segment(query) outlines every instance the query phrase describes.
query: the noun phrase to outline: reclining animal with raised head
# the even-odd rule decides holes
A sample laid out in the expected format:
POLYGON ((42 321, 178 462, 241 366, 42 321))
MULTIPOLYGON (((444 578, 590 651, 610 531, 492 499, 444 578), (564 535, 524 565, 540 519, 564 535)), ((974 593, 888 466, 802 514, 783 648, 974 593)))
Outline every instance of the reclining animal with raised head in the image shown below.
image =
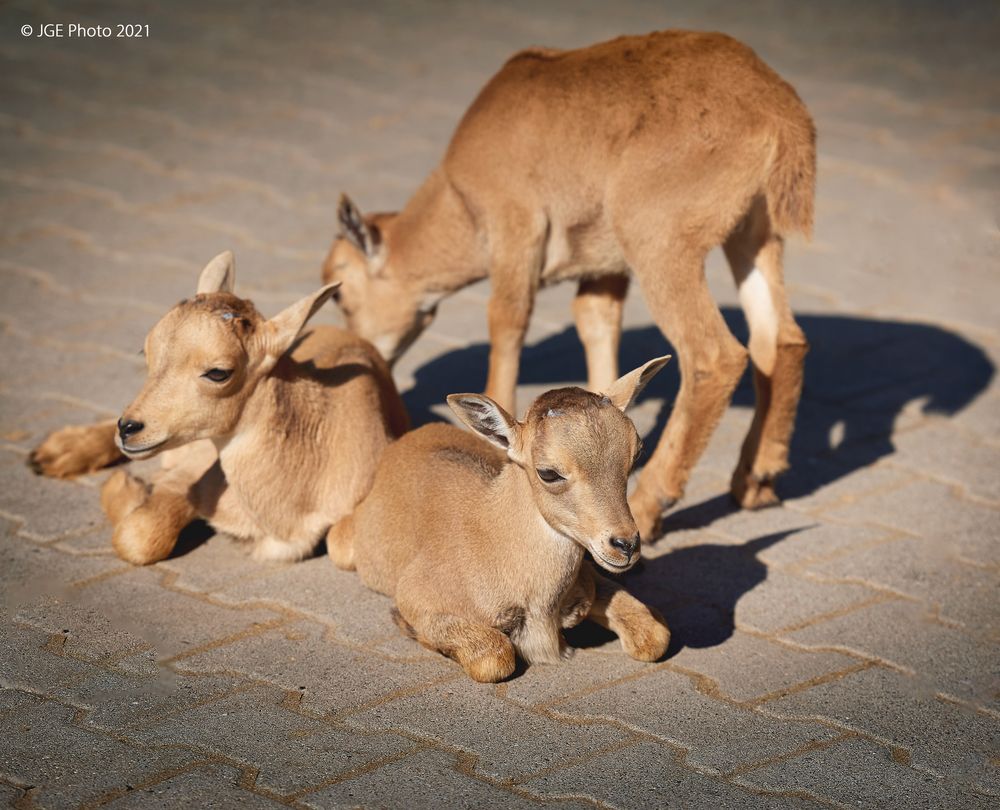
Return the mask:
POLYGON ((357 570, 365 585, 394 597, 397 624, 420 643, 455 659, 474 680, 492 682, 509 677, 515 669, 515 652, 528 662, 557 662, 567 649, 560 630, 590 617, 618 634, 629 656, 651 662, 666 653, 670 634, 662 616, 630 595, 622 586, 598 574, 583 558, 587 550, 600 567, 615 573, 627 571, 640 558, 640 537, 625 496, 628 477, 642 444, 624 409, 669 358, 650 361, 598 394, 574 387, 551 390, 535 400, 522 423, 485 395, 457 394, 448 397, 449 406, 478 436, 450 425, 430 424, 408 434, 385 450, 371 491, 352 514, 329 530, 326 547, 334 564, 357 570))
MULTIPOLYGON (((169 556, 182 529, 195 518, 204 518, 214 529, 249 543, 253 558, 294 561, 310 555, 332 525, 351 512, 370 488, 380 455, 408 426, 407 417, 384 360, 367 341, 341 329, 321 325, 303 334, 303 326, 333 294, 337 284, 327 286, 266 320, 250 301, 233 295, 235 268, 231 252, 213 259, 201 273, 195 297, 179 302, 150 330, 143 347, 149 374, 141 391, 113 427, 117 448, 127 459, 142 459, 165 453, 163 468, 149 484, 121 469, 112 474, 101 490, 102 505, 114 525, 113 546, 121 558, 142 565, 169 556)), ((107 462, 107 424, 55 433, 34 455, 71 468, 86 469, 107 462), (85 457, 95 447, 97 458, 85 457)))
POLYGON ((343 281, 338 298, 350 328, 371 341, 391 364, 430 323, 442 298, 482 278, 492 281, 488 317, 491 344, 486 394, 513 413, 519 358, 537 289, 563 280, 580 280, 573 313, 586 354, 590 390, 602 390, 616 378, 623 302, 631 275, 639 282, 653 319, 676 349, 683 378, 679 394, 663 436, 644 469, 630 503, 644 538, 656 532, 662 512, 676 502, 745 368, 748 351, 731 335, 705 283, 704 260, 710 249, 724 247, 750 328, 749 351, 757 395, 756 413, 731 481, 732 496, 745 508, 775 503, 774 478, 785 469, 808 343, 790 311, 783 280, 783 239, 793 232, 811 231, 816 159, 814 123, 795 91, 746 46, 720 33, 663 31, 625 37, 575 50, 530 49, 513 56, 485 86, 461 120, 442 161, 399 214, 364 215, 345 197, 340 204, 341 235, 334 241, 325 264, 324 281, 343 281))

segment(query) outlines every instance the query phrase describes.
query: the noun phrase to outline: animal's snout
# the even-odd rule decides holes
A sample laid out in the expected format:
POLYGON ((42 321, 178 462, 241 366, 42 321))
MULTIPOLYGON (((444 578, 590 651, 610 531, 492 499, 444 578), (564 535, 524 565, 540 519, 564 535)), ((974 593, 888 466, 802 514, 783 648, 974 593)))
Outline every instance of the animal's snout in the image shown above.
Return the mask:
POLYGON ((612 537, 609 544, 630 559, 639 547, 640 543, 640 535, 637 533, 632 536, 627 538, 621 537, 612 537))
POLYGON ((123 442, 132 436, 142 431, 144 427, 144 423, 122 417, 117 423, 118 432, 123 442))

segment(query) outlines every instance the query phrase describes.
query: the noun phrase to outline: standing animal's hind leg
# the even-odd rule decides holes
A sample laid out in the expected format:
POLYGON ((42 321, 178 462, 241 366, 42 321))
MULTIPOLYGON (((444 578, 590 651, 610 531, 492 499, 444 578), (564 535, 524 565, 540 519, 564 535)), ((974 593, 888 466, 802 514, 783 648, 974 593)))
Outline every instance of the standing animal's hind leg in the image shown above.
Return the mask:
POLYGON ((808 344, 791 311, 784 286, 782 265, 783 245, 781 238, 770 231, 765 206, 757 203, 741 226, 723 245, 734 276, 750 331, 749 349, 754 371, 756 406, 753 422, 743 444, 739 461, 732 478, 731 491, 735 501, 745 508, 758 508, 777 503, 774 485, 775 477, 787 468, 789 447, 803 379, 804 360, 808 344))
POLYGON ((55 478, 68 478, 96 471, 122 460, 123 456, 115 444, 116 420, 108 420, 91 425, 70 426, 51 432, 29 455, 29 464, 36 473, 55 478))
POLYGON ((588 374, 588 388, 593 391, 605 391, 618 377, 618 355, 622 326, 622 315, 629 282, 628 275, 610 275, 581 280, 573 305, 574 316, 578 335, 584 347, 588 374))
POLYGON ((676 349, 681 373, 680 391, 662 438, 640 476, 637 488, 630 499, 630 506, 642 536, 648 539, 658 534, 662 512, 681 497, 691 470, 703 451, 723 412, 745 368, 747 352, 729 331, 709 291, 704 273, 704 260, 707 250, 685 245, 683 236, 654 241, 647 239, 638 242, 642 249, 631 249, 626 255, 640 283, 655 321, 676 349))

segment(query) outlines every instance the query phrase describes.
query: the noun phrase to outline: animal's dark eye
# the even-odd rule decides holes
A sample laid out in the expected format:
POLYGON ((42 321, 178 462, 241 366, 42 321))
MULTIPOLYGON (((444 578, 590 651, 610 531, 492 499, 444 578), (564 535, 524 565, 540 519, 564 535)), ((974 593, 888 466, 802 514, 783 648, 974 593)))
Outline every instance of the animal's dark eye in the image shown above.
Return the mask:
POLYGON ((564 476, 552 469, 546 468, 537 468, 536 472, 539 478, 546 483, 554 483, 565 480, 564 476))
POLYGON ((216 383, 222 383, 229 379, 232 374, 232 370, 229 370, 214 368, 205 372, 202 376, 216 383))

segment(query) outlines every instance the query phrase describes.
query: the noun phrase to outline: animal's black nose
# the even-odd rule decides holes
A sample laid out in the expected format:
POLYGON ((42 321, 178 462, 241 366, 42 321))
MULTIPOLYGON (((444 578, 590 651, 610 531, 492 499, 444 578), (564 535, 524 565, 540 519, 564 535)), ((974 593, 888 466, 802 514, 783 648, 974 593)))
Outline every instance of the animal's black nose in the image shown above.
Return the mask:
POLYGON ((617 549, 630 558, 635 553, 639 546, 640 542, 640 537, 638 533, 629 538, 613 537, 610 540, 610 544, 617 549))
POLYGON ((127 420, 123 418, 118 420, 117 424, 119 435, 123 441, 144 429, 144 423, 132 420, 127 420))

